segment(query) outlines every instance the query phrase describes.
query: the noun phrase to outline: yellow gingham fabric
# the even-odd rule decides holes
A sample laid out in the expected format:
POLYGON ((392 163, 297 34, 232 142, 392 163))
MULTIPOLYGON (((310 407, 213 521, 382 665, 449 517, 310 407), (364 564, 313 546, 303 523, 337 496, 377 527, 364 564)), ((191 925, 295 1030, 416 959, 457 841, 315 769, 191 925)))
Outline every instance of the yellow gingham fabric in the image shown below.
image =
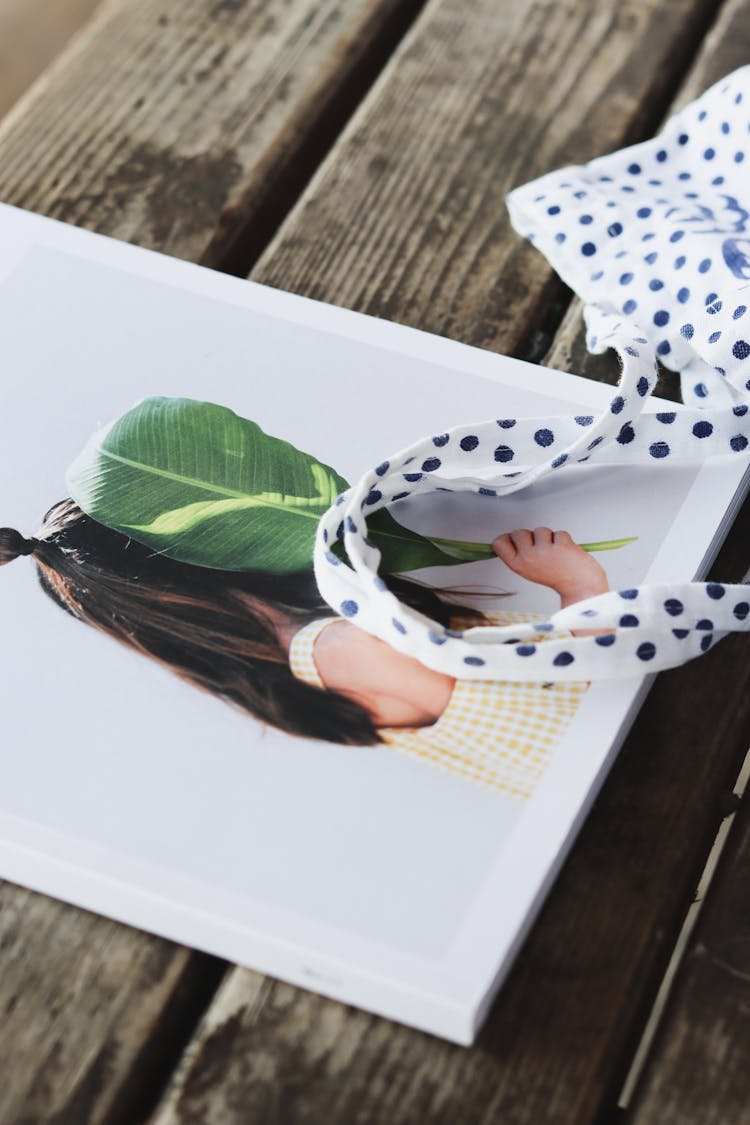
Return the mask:
MULTIPOLYGON (((530 797, 573 717, 587 689, 587 683, 521 683, 486 681, 468 681, 458 679, 447 707, 435 724, 419 728, 380 728, 379 733, 385 744, 400 752, 470 781, 488 786, 512 799, 522 801, 530 797)), ((313 686, 324 688, 314 661, 313 647, 319 632, 338 618, 323 618, 308 624, 293 637, 290 652, 290 664, 293 674, 313 686)), ((540 619, 535 614, 506 613, 485 614, 488 624, 518 624, 540 619)), ((450 624, 457 629, 465 628, 477 622, 457 618, 450 624)))

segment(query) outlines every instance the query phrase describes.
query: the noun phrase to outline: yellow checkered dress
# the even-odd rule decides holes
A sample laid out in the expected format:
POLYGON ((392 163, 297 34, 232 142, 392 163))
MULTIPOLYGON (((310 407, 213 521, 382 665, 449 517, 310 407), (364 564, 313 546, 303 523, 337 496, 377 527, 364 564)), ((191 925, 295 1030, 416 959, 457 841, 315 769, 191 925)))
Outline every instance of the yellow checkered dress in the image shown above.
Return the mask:
MULTIPOLYGON (((523 801, 531 795, 575 713, 588 685, 584 683, 551 683, 547 684, 457 680, 448 706, 433 725, 417 728, 381 728, 378 733, 386 744, 401 752, 466 779, 489 786, 510 798, 523 801)), ((320 631, 339 618, 323 618, 308 624, 294 636, 290 650, 290 666, 294 675, 313 686, 324 687, 313 658, 313 646, 320 631)), ((487 615, 488 623, 501 625, 524 623, 540 618, 533 614, 500 613, 487 615)), ((477 622, 458 618, 450 624, 459 630, 477 622)))

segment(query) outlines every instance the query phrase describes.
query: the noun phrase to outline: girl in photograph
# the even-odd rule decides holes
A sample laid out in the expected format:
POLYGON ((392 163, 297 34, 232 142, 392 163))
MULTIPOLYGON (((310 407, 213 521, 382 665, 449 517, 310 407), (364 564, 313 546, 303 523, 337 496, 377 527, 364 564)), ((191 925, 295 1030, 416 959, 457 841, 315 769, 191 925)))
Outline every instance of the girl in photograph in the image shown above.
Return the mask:
MULTIPOLYGON (((586 691, 586 684, 524 684, 457 680, 428 668, 334 614, 319 596, 311 569, 287 575, 221 570, 178 562, 90 518, 69 498, 50 508, 36 537, 28 539, 13 529, 0 529, 0 566, 24 555, 33 557, 43 590, 66 612, 164 665, 187 681, 222 698, 288 734, 359 746, 381 743, 519 800, 529 797, 586 691)), ((604 569, 565 532, 544 528, 514 530, 493 540, 493 552, 514 574, 558 592, 562 607, 609 589, 604 569)), ((450 628, 534 620, 533 615, 488 614, 447 604, 431 588, 391 575, 386 582, 401 599, 450 628)))

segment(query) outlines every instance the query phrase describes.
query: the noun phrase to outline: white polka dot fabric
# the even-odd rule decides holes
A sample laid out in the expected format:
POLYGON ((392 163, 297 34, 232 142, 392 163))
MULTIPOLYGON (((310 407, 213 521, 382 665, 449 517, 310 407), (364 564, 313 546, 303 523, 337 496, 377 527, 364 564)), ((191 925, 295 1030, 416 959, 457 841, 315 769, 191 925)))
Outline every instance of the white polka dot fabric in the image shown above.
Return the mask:
POLYGON ((599 416, 524 419, 504 416, 426 437, 383 461, 338 499, 319 524, 314 568, 321 594, 337 612, 433 669, 466 679, 539 680, 595 680, 640 674, 679 665, 709 649, 723 632, 750 629, 750 586, 694 583, 644 587, 603 594, 557 612, 541 630, 612 629, 593 636, 531 640, 541 625, 528 626, 529 640, 514 626, 448 630, 399 602, 378 574, 379 552, 367 537, 367 515, 400 499, 443 489, 503 497, 571 464, 647 463, 654 467, 716 455, 747 459, 750 442, 750 135, 750 66, 724 79, 672 119, 658 138, 582 165, 552 173, 511 193, 508 202, 514 226, 540 249, 586 304, 587 344, 595 353, 614 347, 622 362, 622 377, 608 408, 599 416), (680 374, 687 410, 641 413, 657 379, 657 358, 680 374), (351 565, 341 563, 329 546, 342 539, 351 565))

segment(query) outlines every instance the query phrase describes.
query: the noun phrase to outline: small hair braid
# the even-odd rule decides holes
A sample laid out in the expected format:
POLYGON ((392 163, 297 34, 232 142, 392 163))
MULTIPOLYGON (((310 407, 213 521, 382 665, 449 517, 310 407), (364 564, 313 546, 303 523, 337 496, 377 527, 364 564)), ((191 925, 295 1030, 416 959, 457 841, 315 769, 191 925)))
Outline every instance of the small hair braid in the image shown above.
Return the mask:
POLYGON ((13 561, 20 556, 33 555, 40 542, 34 538, 27 539, 16 530, 11 528, 0 528, 0 565, 4 565, 13 561))

